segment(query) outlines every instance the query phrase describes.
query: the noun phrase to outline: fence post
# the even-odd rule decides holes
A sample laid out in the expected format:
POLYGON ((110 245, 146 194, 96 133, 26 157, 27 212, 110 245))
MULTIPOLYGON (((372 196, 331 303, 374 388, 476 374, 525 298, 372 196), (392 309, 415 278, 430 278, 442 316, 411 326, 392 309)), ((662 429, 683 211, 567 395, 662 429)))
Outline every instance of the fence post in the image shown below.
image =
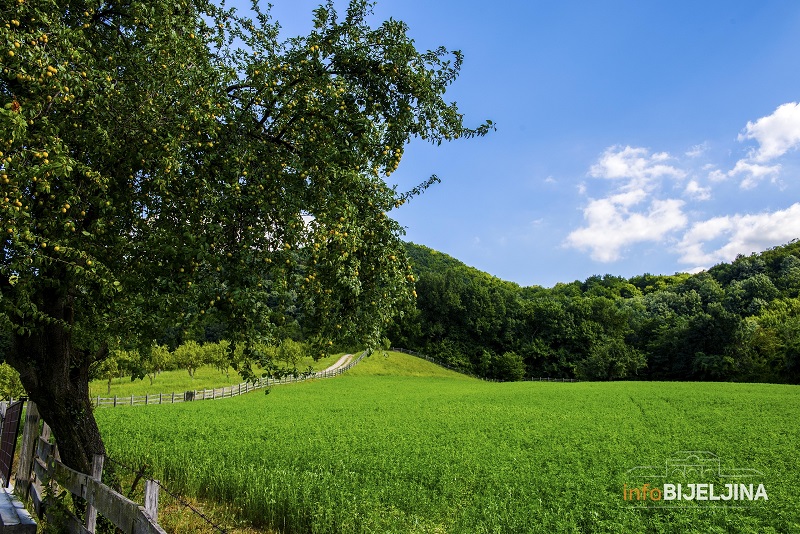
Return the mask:
POLYGON ((149 394, 146 393, 145 398, 145 405, 148 405, 149 394))
POLYGON ((145 489, 144 504, 145 510, 152 520, 157 522, 158 512, 158 498, 159 488, 158 481, 149 479, 147 479, 145 485, 145 489))
POLYGON ((17 468, 16 477, 15 493, 23 499, 26 499, 29 491, 32 466, 36 442, 39 432, 39 424, 40 418, 37 406, 34 402, 28 400, 25 423, 23 430, 23 439, 20 451, 20 455, 17 468))
MULTIPOLYGON (((92 463, 91 477, 93 481, 101 482, 104 460, 104 455, 94 455, 92 463)), ((97 510, 93 505, 89 504, 87 508, 86 523, 86 529, 93 534, 95 531, 97 514, 97 510)))

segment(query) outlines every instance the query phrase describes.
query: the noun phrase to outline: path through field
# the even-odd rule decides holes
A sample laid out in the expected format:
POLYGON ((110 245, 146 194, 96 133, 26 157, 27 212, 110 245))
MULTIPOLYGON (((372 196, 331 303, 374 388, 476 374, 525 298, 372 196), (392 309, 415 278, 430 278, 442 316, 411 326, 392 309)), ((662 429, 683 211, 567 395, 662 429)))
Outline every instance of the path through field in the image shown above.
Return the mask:
POLYGON ((324 373, 334 371, 348 364, 352 360, 353 356, 352 354, 345 354, 331 366, 324 370, 317 373, 324 373))

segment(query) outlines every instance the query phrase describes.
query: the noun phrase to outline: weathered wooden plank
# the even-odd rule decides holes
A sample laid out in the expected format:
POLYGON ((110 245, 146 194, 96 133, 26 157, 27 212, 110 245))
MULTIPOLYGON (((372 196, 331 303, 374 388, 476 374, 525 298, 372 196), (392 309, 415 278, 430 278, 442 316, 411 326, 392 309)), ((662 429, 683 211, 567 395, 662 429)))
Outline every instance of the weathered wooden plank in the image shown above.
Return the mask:
POLYGON ((28 401, 26 415, 25 424, 23 428, 23 436, 16 475, 15 493, 23 499, 27 498, 30 484, 31 470, 32 461, 35 450, 36 439, 39 433, 39 424, 40 418, 37 406, 34 402, 28 401))
POLYGON ((53 454, 53 446, 50 442, 40 436, 37 441, 36 454, 39 458, 46 458, 52 454, 53 454))
POLYGON ((140 507, 140 513, 137 517, 129 534, 167 534, 167 532, 156 523, 148 517, 144 507, 140 507))
POLYGON ((150 479, 146 480, 144 497, 145 497, 144 507, 149 517, 155 521, 157 521, 158 513, 158 508, 159 486, 158 481, 150 479))
POLYGON ((87 498, 86 491, 87 484, 90 479, 88 475, 73 470, 60 462, 53 462, 53 477, 58 484, 63 488, 80 497, 87 498))
MULTIPOLYGON (((104 455, 94 455, 93 457, 91 477, 89 477, 95 481, 100 482, 102 478, 104 459, 104 455)), ((86 519, 86 530, 91 533, 95 532, 97 513, 97 509, 90 503, 87 508, 86 519)))
POLYGON ((49 478, 48 470, 48 466, 40 458, 36 457, 33 461, 32 468, 33 472, 36 477, 37 482, 41 483, 49 478))
POLYGON ((56 461, 54 471, 54 478, 66 489, 85 498, 87 502, 95 507, 98 513, 107 518, 125 533, 160 534, 166 533, 149 518, 144 508, 100 482, 93 480, 87 475, 77 472, 56 461))
POLYGON ((74 515, 70 514, 65 517, 65 524, 61 525, 71 534, 94 534, 94 531, 91 531, 84 527, 78 519, 74 515))
POLYGON ((44 499, 45 494, 44 489, 38 480, 32 482, 29 487, 29 493, 34 509, 34 510, 38 517, 42 517, 43 513, 43 508, 42 506, 44 499))

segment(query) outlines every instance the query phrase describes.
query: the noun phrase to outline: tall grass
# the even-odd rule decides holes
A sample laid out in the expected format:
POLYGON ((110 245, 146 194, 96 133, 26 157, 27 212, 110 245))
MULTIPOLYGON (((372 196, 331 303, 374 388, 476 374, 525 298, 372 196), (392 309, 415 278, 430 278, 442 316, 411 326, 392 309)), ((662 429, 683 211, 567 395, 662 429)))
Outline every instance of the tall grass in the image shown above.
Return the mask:
POLYGON ((456 532, 460 533, 581 532, 784 532, 800 530, 800 500, 797 496, 800 401, 797 387, 718 383, 489 383, 454 375, 408 355, 377 353, 340 378, 275 388, 270 395, 252 394, 220 402, 96 411, 110 454, 129 462, 148 462, 161 479, 191 495, 237 506, 253 524, 286 532, 456 532), (745 503, 742 507, 694 507, 665 510, 639 509, 622 499, 626 470, 639 465, 658 466, 673 452, 682 450, 712 450, 729 466, 759 469, 769 493, 768 502, 745 503))

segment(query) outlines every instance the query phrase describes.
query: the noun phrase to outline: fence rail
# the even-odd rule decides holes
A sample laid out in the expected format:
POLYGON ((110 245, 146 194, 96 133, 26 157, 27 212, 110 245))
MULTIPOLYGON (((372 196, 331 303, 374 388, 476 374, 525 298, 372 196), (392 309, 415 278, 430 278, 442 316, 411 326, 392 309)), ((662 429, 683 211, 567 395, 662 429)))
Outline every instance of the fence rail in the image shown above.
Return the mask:
POLYGON ((213 400, 233 397, 254 391, 278 385, 301 382, 311 379, 319 379, 335 377, 344 373, 356 365, 366 356, 367 352, 363 351, 359 356, 343 366, 335 369, 316 372, 310 374, 290 375, 279 378, 261 378, 254 382, 244 382, 220 388, 192 390, 182 392, 160 393, 140 395, 105 397, 96 396, 92 400, 95 407, 108 406, 114 407, 123 406, 133 406, 159 404, 172 404, 184 402, 204 400, 213 400))
POLYGON ((98 514, 106 518, 125 534, 167 534, 157 523, 158 495, 158 481, 147 480, 145 487, 145 505, 141 505, 124 496, 101 482, 102 478, 104 455, 94 456, 91 474, 80 473, 61 463, 57 445, 52 442, 49 426, 41 420, 36 405, 29 400, 14 493, 23 499, 30 497, 36 514, 40 517, 47 516, 50 504, 48 493, 57 494, 63 489, 85 500, 87 504, 85 521, 81 522, 72 514, 66 514, 66 523, 59 525, 62 529, 74 534, 94 533, 98 514))

